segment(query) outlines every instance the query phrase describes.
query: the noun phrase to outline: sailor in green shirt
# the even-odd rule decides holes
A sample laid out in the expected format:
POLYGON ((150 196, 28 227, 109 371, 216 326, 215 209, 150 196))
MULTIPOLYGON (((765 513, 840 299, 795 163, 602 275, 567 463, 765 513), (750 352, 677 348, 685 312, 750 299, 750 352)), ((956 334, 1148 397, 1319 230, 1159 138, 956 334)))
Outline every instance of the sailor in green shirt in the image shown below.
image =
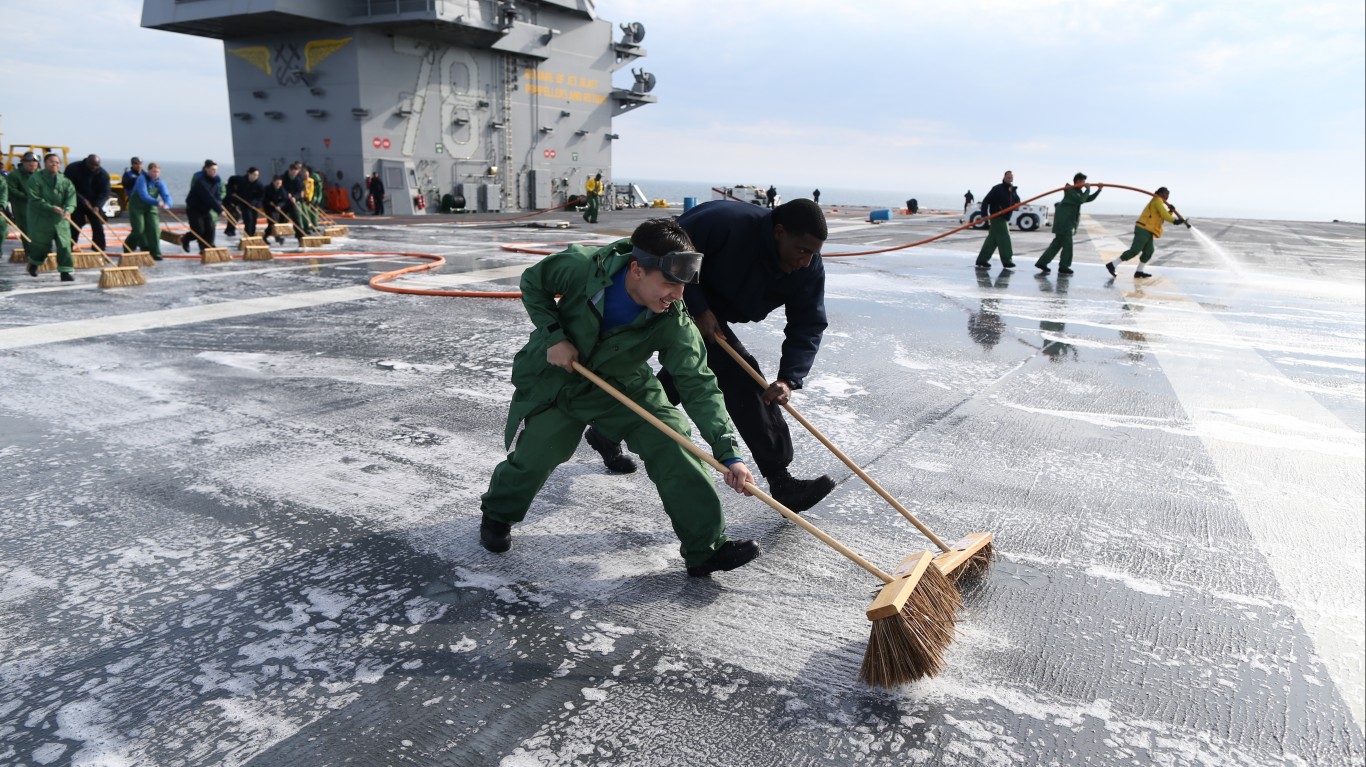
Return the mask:
POLYGON ((27 216, 27 182, 36 172, 40 161, 34 152, 27 152, 23 156, 18 167, 12 170, 5 179, 14 222, 25 235, 32 236, 28 231, 27 216))
POLYGON ((1087 176, 1083 173, 1076 173, 1073 179, 1073 188, 1066 189, 1062 200, 1057 206, 1053 226, 1053 240, 1036 262, 1035 266, 1044 274, 1050 273, 1049 263, 1060 252, 1059 275, 1070 275, 1074 273, 1071 267, 1073 256, 1073 238, 1079 224, 1080 206, 1097 198, 1101 191, 1099 187, 1091 194, 1089 185, 1084 186, 1087 176))
POLYGON ((44 156, 44 170, 29 177, 24 188, 28 199, 26 220, 29 227, 25 230, 31 241, 25 251, 28 258, 27 272, 35 278, 55 243, 60 279, 65 282, 73 281, 72 234, 68 219, 76 206, 76 191, 72 182, 60 173, 60 158, 55 153, 44 156))
POLYGON ((738 455, 736 439, 700 335, 681 301, 684 285, 695 280, 701 261, 684 230, 672 218, 643 221, 630 238, 602 247, 573 245, 525 270, 521 280, 522 300, 536 329, 513 361, 512 380, 515 388, 505 427, 505 446, 511 446, 521 426, 514 450, 494 470, 487 492, 481 498, 481 544, 493 553, 507 551, 511 544, 510 527, 524 519, 533 500, 553 470, 573 454, 588 423, 612 441, 624 439, 631 450, 639 454, 671 520, 689 575, 700 576, 741 566, 759 555, 756 542, 727 540, 720 498, 704 463, 573 369, 577 360, 681 434, 691 436, 687 417, 670 403, 647 361, 655 355, 675 380, 684 407, 717 460, 727 464, 726 484, 741 493, 753 477, 738 455))

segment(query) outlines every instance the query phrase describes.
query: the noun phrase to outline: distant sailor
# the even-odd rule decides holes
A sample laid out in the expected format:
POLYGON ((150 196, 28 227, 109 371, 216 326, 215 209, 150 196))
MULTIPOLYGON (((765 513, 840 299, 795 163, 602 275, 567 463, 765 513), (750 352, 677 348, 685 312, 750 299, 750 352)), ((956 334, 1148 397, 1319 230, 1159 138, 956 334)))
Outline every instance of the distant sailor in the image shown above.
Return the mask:
MULTIPOLYGON (((143 172, 143 164, 139 157, 134 156, 130 160, 129 166, 123 173, 121 177, 121 186, 125 195, 124 204, 131 212, 133 195, 133 190, 139 177, 143 172)), ((131 233, 124 240, 124 249, 128 252, 144 247, 131 233)))
MULTIPOLYGON (((999 249, 1001 262, 1005 269, 1014 269, 1012 244, 1009 230, 1010 214, 1004 213, 988 220, 988 234, 979 252, 975 265, 977 269, 989 269, 992 255, 999 249)), ((981 211, 984 216, 991 216, 1021 202, 1013 182, 1013 171, 1005 171, 1002 183, 994 186, 982 201, 981 211)))
POLYGON ((589 223, 597 223, 598 219, 601 195, 603 191, 602 175, 599 171, 593 178, 588 179, 585 185, 587 198, 587 206, 583 214, 584 220, 589 223))
POLYGON ((171 199, 166 186, 160 178, 160 166, 154 162, 147 165, 146 171, 138 175, 128 196, 130 221, 132 233, 125 243, 125 249, 136 247, 145 248, 154 260, 162 261, 159 210, 169 210, 171 199))
MULTIPOLYGON (((792 439, 780 406, 788 402, 793 391, 801 387, 815 360, 827 322, 824 301, 825 274, 819 251, 829 234, 821 209, 812 200, 798 199, 772 209, 724 199, 703 203, 677 218, 704 257, 699 283, 685 289, 685 301, 706 343, 707 360, 726 399, 726 408, 776 499, 796 512, 811 508, 836 487, 832 477, 822 475, 811 479, 796 479, 788 471, 794 457, 792 439), (730 327, 730 323, 759 322, 781 306, 787 320, 777 376, 767 388, 762 388, 712 339, 721 335, 755 370, 763 370, 730 327)), ((635 467, 616 441, 590 427, 584 436, 613 472, 634 471, 635 467)), ((659 375, 672 401, 679 400, 668 370, 659 375)))
POLYGON ((64 282, 74 281, 74 266, 71 247, 72 237, 68 217, 76 209, 77 192, 70 180, 60 173, 61 167, 60 156, 48 153, 44 158, 44 171, 32 174, 27 180, 25 189, 27 201, 26 231, 31 241, 26 248, 28 275, 37 277, 38 270, 45 262, 50 251, 55 247, 60 278, 64 282))
POLYGON ((206 160, 201 170, 193 175, 187 195, 185 211, 192 234, 188 232, 181 237, 182 249, 189 253, 191 243, 198 240, 201 255, 206 248, 215 247, 216 237, 216 216, 223 212, 222 202, 224 197, 222 180, 218 174, 218 166, 213 160, 206 160))
POLYGON ((1073 239, 1079 223, 1081 205, 1096 199, 1101 192, 1100 188, 1091 194, 1089 185, 1084 186, 1087 176, 1083 173, 1076 173, 1071 186, 1080 188, 1069 188, 1064 191, 1063 200, 1057 205, 1053 228, 1054 237, 1052 241, 1036 262, 1035 266, 1045 275, 1051 271, 1049 265, 1055 255, 1061 254, 1058 271, 1060 275, 1070 275, 1074 273, 1071 267, 1073 256, 1073 239))
POLYGON ((1107 263, 1106 268, 1112 277, 1116 275, 1116 268, 1120 263, 1131 259, 1137 254, 1140 258, 1140 265, 1134 274, 1135 278, 1147 278, 1153 276, 1144 269, 1155 253, 1155 239, 1162 237, 1165 222, 1171 222, 1178 225, 1185 224, 1185 220, 1174 215, 1168 206, 1169 190, 1164 186, 1158 189, 1136 222, 1133 241, 1130 247, 1117 258, 1107 263))

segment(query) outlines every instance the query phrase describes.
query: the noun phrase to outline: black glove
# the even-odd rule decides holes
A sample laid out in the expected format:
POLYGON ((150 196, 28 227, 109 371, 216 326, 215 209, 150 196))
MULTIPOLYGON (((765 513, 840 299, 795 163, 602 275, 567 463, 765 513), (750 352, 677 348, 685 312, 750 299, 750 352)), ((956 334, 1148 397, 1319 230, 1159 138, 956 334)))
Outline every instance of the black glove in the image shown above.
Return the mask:
POLYGON ((1178 226, 1186 224, 1185 219, 1178 217, 1173 223, 1178 226))

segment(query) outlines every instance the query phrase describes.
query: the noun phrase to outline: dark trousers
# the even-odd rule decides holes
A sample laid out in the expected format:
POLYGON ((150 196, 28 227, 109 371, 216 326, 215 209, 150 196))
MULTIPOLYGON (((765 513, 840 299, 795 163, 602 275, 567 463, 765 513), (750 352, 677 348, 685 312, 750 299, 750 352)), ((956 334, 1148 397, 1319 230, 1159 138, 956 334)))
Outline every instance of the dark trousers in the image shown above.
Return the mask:
MULTIPOLYGON (((792 438, 779 404, 763 404, 762 395, 767 387, 759 384, 721 348, 709 340, 706 344, 709 366, 715 375, 732 422, 747 446, 760 473, 770 481, 786 477, 793 458, 792 438)), ((723 326, 723 332, 728 342, 750 366, 763 375, 757 360, 750 354, 728 326, 723 326)), ((670 375, 662 369, 658 375, 671 402, 677 406, 681 399, 670 375)))
POLYGON ((72 227, 72 240, 74 244, 82 228, 88 223, 91 228, 91 240, 98 249, 102 251, 106 249, 106 242, 103 224, 100 218, 83 202, 78 202, 77 206, 71 215, 71 219, 76 225, 72 227))
POLYGON ((212 211, 191 211, 187 210, 186 215, 191 231, 195 234, 187 233, 182 236, 182 245, 187 245, 192 241, 198 238, 200 252, 207 248, 215 247, 216 227, 212 211))
POLYGON ((379 216, 384 214, 384 194, 381 193, 373 195, 373 199, 374 215, 379 216))
MULTIPOLYGON (((256 210, 241 202, 225 202, 224 207, 240 225, 241 236, 255 236, 257 225, 257 214, 256 210)), ((228 226, 232 227, 231 221, 228 226)))

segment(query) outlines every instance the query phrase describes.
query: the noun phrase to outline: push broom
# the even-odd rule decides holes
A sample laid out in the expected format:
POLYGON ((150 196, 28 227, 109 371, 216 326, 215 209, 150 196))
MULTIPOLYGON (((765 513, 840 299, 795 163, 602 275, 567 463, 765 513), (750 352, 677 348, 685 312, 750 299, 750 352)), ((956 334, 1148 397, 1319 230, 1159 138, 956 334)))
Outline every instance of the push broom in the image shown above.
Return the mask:
MULTIPOLYGON (((0 208, 0 218, 3 218, 20 236, 22 240, 31 243, 32 241, 14 221, 0 208)), ((27 259, 24 248, 16 248, 11 252, 10 263, 27 263, 27 259)))
MULTIPOLYGON (((268 225, 268 229, 273 230, 275 236, 281 238, 294 235, 292 224, 275 221, 268 213, 256 207, 246 200, 238 195, 233 195, 238 200, 257 213, 266 218, 268 225)), ((264 235, 262 238, 262 244, 266 244, 264 235)))
POLYGON ((337 224, 334 218, 328 215, 322 207, 311 203, 304 203, 312 209, 314 213, 324 225, 322 231, 324 236, 331 237, 342 237, 349 235, 349 227, 337 224))
MULTIPOLYGON (((832 442, 788 403, 784 403, 783 408, 857 475, 913 525, 942 552, 934 558, 934 563, 941 572, 955 580, 979 576, 989 567, 993 557, 992 534, 988 532, 971 533, 952 544, 948 544, 936 535, 832 442)), ((712 339, 763 388, 767 388, 768 382, 723 337, 717 336, 712 339)))
MULTIPOLYGON (((104 250, 92 242, 92 246, 98 254, 102 267, 98 287, 103 288, 132 287, 144 285, 148 282, 137 266, 115 266, 113 261, 104 250)), ((63 213, 63 218, 73 226, 77 225, 68 214, 63 213)))
MULTIPOLYGON (((152 267, 156 263, 149 251, 129 251, 126 238, 118 237, 121 250, 119 257, 119 266, 124 267, 139 267, 143 266, 152 267)), ((105 227, 113 234, 113 229, 108 227, 108 223, 98 211, 92 207, 92 211, 105 227)))
MULTIPOLYGON (((936 673, 942 668, 944 652, 953 638, 956 613, 961 604, 957 590, 937 567, 932 567, 932 553, 924 551, 907 556, 891 574, 886 573, 752 484, 746 482, 747 491, 881 581, 883 585, 866 614, 873 625, 858 679, 871 686, 893 688, 936 673)), ((723 474, 729 472, 725 466, 611 385, 579 363, 573 362, 574 369, 701 460, 723 474)))
MULTIPOLYGON (((201 243, 201 264, 209 264, 229 262, 233 259, 226 248, 215 247, 211 245, 198 233, 191 227, 188 232, 201 243)), ((179 224, 185 225, 169 208, 166 212, 179 224)))
MULTIPOLYGON (((267 261, 272 260, 273 256, 263 237, 249 236, 243 236, 240 240, 244 261, 267 261)), ((241 224, 228 212, 225 206, 224 214, 232 226, 241 229, 241 224)))
POLYGON ((299 242, 301 247, 320 247, 328 245, 331 241, 330 237, 306 234, 304 228, 287 213, 281 210, 282 214, 287 218, 300 234, 299 242))

